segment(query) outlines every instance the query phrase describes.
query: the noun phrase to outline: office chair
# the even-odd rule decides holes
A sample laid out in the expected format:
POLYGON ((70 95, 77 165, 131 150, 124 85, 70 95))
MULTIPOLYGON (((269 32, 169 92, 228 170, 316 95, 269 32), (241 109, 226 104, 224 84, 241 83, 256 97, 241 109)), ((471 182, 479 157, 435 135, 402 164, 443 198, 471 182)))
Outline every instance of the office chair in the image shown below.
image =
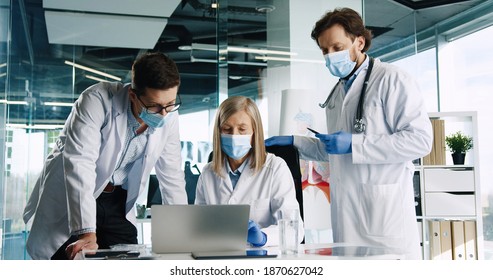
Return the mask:
MULTIPOLYGON (((184 171, 185 175, 186 187, 185 185, 188 200, 188 204, 194 204, 195 200, 196 191, 196 187, 200 173, 199 174, 195 174, 193 173, 191 168, 192 168, 190 161, 186 161, 184 171)), ((193 166, 198 170, 198 169, 196 165, 193 166)))
POLYGON ((148 188, 147 199, 146 207, 150 209, 152 205, 161 205, 162 203, 162 199, 161 192, 159 186, 159 182, 155 174, 151 174, 149 178, 148 188))
POLYGON ((266 151, 284 159, 290 170, 293 177, 296 196, 299 205, 300 213, 301 218, 304 220, 303 209, 303 202, 302 181, 301 166, 300 168, 299 154, 298 150, 295 146, 291 145, 287 146, 281 146, 276 145, 272 146, 266 146, 266 151))
MULTIPOLYGON (((280 157, 285 161, 289 168, 293 177, 296 196, 297 201, 299 205, 301 219, 304 220, 303 209, 303 202, 302 181, 302 177, 300 164, 299 157, 299 153, 296 147, 292 145, 288 146, 281 146, 275 145, 266 147, 266 151, 280 157)), ((208 158, 208 162, 211 162, 213 157, 213 152, 211 152, 208 158)))
MULTIPOLYGON (((184 170, 186 186, 185 187, 187 195, 188 204, 194 204, 196 187, 197 183, 200 172, 195 164, 193 167, 199 172, 199 174, 194 174, 191 169, 192 167, 190 162, 186 160, 184 170)), ((149 208, 154 204, 158 204, 158 205, 162 204, 162 198, 158 180, 155 174, 151 174, 149 180, 147 202, 146 206, 149 208)))

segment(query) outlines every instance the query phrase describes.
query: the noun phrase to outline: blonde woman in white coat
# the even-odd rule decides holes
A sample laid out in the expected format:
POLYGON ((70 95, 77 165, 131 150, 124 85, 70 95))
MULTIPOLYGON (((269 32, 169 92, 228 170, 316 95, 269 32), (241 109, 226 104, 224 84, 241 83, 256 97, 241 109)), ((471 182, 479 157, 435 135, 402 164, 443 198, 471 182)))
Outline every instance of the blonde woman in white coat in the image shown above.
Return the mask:
POLYGON ((177 92, 180 80, 178 71, 174 62, 163 54, 150 52, 137 59, 132 68, 132 86, 119 83, 98 83, 84 91, 76 102, 54 147, 47 160, 24 211, 24 222, 33 221, 27 243, 27 251, 33 259, 71 259, 82 249, 106 248, 116 243, 137 243, 134 206, 137 197, 145 188, 151 171, 154 167, 159 180, 164 204, 187 204, 184 176, 181 166, 178 115, 179 99, 177 92))
MULTIPOLYGON (((261 117, 257 107, 251 99, 241 96, 227 98, 220 106, 214 122, 213 143, 213 160, 205 166, 198 180, 195 204, 247 204, 251 205, 248 235, 248 243, 253 246, 275 246, 279 244, 277 217, 279 211, 289 209, 300 209, 296 199, 293 179, 289 169, 284 160, 272 154, 266 154, 261 117)), ((300 222, 299 231, 299 241, 303 240, 304 233, 301 218, 299 218, 300 222)))

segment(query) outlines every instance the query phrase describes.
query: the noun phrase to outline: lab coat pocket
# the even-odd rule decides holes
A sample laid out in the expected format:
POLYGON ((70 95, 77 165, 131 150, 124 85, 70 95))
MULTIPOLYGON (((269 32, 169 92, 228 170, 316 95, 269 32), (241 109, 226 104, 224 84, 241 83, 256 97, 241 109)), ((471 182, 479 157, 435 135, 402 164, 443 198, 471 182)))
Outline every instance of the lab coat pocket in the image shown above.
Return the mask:
POLYGON ((378 237, 392 238, 402 236, 403 223, 402 220, 402 212, 403 202, 400 193, 399 194, 400 189, 397 184, 384 184, 380 185, 364 184, 362 187, 362 196, 360 200, 362 215, 364 217, 360 226, 360 230, 367 235, 378 237))
POLYGON ((250 218, 258 223, 261 223, 265 221, 269 217, 270 213, 270 199, 259 199, 255 200, 252 200, 250 204, 251 208, 250 209, 250 218))
POLYGON ((364 108, 364 120, 367 124, 367 128, 371 130, 373 132, 378 132, 382 133, 386 132, 386 126, 381 124, 386 124, 387 122, 383 109, 383 108, 380 103, 376 102, 370 102, 370 104, 367 104, 364 108))

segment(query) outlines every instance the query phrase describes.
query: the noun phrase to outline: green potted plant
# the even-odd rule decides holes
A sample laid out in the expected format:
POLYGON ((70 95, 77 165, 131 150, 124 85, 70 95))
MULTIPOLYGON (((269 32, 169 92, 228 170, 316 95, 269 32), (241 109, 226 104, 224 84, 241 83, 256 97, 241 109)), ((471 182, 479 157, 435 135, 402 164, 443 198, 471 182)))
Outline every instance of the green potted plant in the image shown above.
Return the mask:
POLYGON ((470 150, 473 146, 473 138, 464 134, 460 131, 457 132, 446 136, 445 140, 446 144, 451 152, 454 164, 464 164, 466 152, 470 150))

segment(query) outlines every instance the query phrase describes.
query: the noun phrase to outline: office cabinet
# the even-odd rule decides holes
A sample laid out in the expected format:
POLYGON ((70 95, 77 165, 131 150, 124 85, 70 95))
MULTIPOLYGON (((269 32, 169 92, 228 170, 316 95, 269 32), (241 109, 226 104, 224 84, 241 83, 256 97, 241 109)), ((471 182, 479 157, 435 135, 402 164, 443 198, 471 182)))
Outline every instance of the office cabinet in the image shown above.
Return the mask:
POLYGON ((426 192, 442 191, 447 192, 455 192, 453 191, 461 192, 474 191, 474 171, 470 168, 429 168, 424 170, 424 184, 426 192))
POLYGON ((432 152, 425 157, 415 161, 415 176, 414 180, 416 211, 424 259, 445 259, 460 260, 483 259, 483 236, 480 201, 479 169, 479 163, 477 128, 477 112, 442 112, 429 114, 434 130, 434 140, 432 152), (466 153, 466 159, 464 165, 454 165, 451 154, 447 149, 445 143, 445 137, 459 131, 473 138, 473 148, 466 153))
POLYGON ((464 216, 473 216, 476 214, 475 207, 475 195, 471 194, 450 193, 446 192, 432 192, 430 193, 425 193, 424 198, 425 212, 427 216, 441 216, 445 217, 464 216))

